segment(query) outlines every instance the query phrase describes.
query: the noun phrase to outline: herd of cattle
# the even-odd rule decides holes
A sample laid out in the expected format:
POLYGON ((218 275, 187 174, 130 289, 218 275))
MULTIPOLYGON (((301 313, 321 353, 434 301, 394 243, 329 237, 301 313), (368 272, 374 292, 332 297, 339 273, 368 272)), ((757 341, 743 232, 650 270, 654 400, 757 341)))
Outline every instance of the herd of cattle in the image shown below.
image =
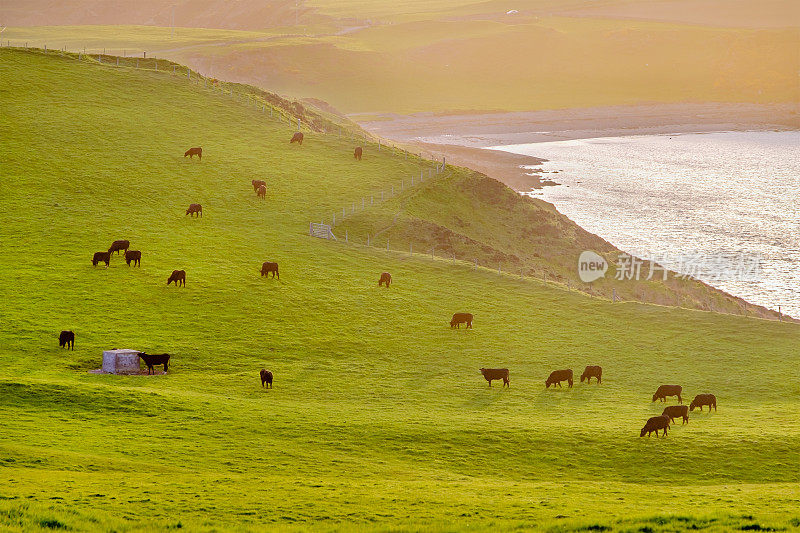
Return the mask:
MULTIPOLYGON (((683 424, 688 423, 688 413, 696 408, 702 409, 704 405, 716 409, 716 397, 712 394, 698 394, 688 407, 682 404, 682 387, 678 385, 661 385, 653 395, 652 401, 660 400, 665 403, 667 397, 676 396, 680 405, 667 406, 659 416, 649 418, 640 433, 640 437, 662 430, 665 437, 670 424, 677 418, 682 418, 683 424)), ((140 266, 141 251, 129 249, 131 243, 127 240, 116 240, 106 252, 95 252, 92 261, 93 267, 103 261, 108 268, 112 254, 123 251, 125 260, 128 265, 140 266)), ((552 371, 545 381, 546 389, 552 385, 560 387, 562 382, 567 381, 569 389, 573 387, 573 369, 552 371)), ((481 368, 480 372, 489 384, 494 380, 503 380, 503 387, 510 387, 509 368, 481 368)), ((154 365, 163 365, 166 373, 170 354, 150 354, 139 352, 139 356, 148 368, 148 374, 154 373, 154 365)), ((600 366, 588 365, 579 379, 582 384, 585 380, 589 385, 593 377, 598 384, 602 383, 602 370, 600 366)), ((473 314, 460 312, 454 314, 450 322, 451 328, 459 328, 462 323, 468 329, 472 329, 473 314)), ((60 333, 59 340, 60 347, 74 350, 75 333, 66 329, 60 333)), ((272 273, 272 278, 280 279, 277 262, 264 262, 260 271, 262 278, 272 273)), ((186 272, 182 270, 174 270, 166 283, 185 286, 186 272)), ((262 180, 252 180, 253 189, 258 198, 266 198, 266 182, 262 180)), ((261 368, 260 375, 262 387, 272 388, 273 372, 261 368)), ((192 203, 186 211, 186 215, 202 217, 202 205, 192 203)), ((391 275, 387 272, 382 272, 377 285, 389 287, 392 281, 391 275)), ((196 155, 202 160, 202 148, 196 147, 186 151, 183 157, 196 155)), ((303 132, 296 132, 289 142, 302 145, 304 138, 303 132)), ((360 161, 363 154, 362 147, 355 147, 354 158, 360 161)))

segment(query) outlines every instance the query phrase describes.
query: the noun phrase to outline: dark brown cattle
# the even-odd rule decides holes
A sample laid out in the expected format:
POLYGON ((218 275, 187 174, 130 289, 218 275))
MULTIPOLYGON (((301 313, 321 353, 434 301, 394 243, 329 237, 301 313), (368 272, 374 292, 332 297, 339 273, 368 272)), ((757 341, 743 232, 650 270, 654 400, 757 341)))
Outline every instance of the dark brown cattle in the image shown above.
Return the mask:
POLYGON ((481 368, 480 371, 485 379, 489 382, 489 387, 491 387, 491 381, 503 379, 503 386, 510 386, 509 381, 509 371, 507 368, 499 369, 489 369, 481 368))
POLYGON ((682 387, 678 385, 661 385, 653 395, 652 400, 654 403, 658 398, 662 401, 666 401, 666 397, 671 396, 677 396, 678 400, 682 405, 682 399, 681 395, 682 391, 682 387))
POLYGON ((472 328, 473 315, 469 313, 455 313, 452 318, 450 322, 451 328, 460 328, 460 323, 465 323, 467 328, 472 328))
POLYGON ((200 204, 190 204, 190 205, 186 211, 186 215, 188 215, 202 217, 202 205, 200 204))
POLYGON ((354 158, 359 161, 362 159, 363 151, 362 146, 361 148, 360 146, 355 148, 354 153, 354 158))
POLYGON ((659 429, 663 430, 663 435, 667 436, 667 431, 670 425, 670 417, 663 415, 649 418, 640 433, 640 437, 644 437, 646 432, 648 437, 655 431, 657 438, 659 429))
POLYGON ((176 287, 181 285, 185 286, 186 274, 184 270, 174 270, 168 278, 167 285, 175 281, 176 287))
POLYGON ((302 145, 304 138, 304 134, 301 132, 296 132, 292 137, 289 144, 297 142, 301 145, 302 145))
POLYGON ((596 378, 598 384, 602 383, 601 382, 602 374, 602 368, 599 366, 586 366, 584 371, 580 378, 581 383, 586 379, 589 384, 592 377, 596 378))
POLYGON ((193 147, 195 148, 191 148, 185 152, 184 157, 189 156, 191 160, 195 154, 196 155, 197 155, 200 160, 202 159, 202 148, 200 147, 193 147))
POLYGON ((65 330, 60 332, 59 339, 59 346, 62 348, 66 347, 69 350, 74 350, 74 342, 75 336, 73 331, 69 330, 65 330))
POLYGON ((124 253, 125 260, 129 267, 132 261, 135 266, 140 266, 141 252, 142 251, 128 250, 124 253))
POLYGON ((266 182, 262 180, 252 180, 251 183, 252 183, 254 192, 257 192, 259 187, 262 186, 266 187, 266 182))
POLYGON ((126 251, 129 249, 130 243, 128 240, 115 240, 112 244, 108 251, 111 253, 117 252, 118 255, 120 251, 126 251))
POLYGON ((168 369, 168 363, 170 358, 170 354, 147 354, 144 352, 140 352, 138 355, 145 363, 148 369, 148 374, 154 374, 154 365, 159 365, 163 364, 165 373, 168 369))
POLYGON ((266 194, 267 189, 265 185, 260 185, 256 192, 257 192, 257 197, 264 199, 266 194))
POLYGON ((570 369, 566 369, 564 370, 559 370, 551 372, 549 376, 546 381, 546 388, 549 388, 550 385, 557 385, 561 387, 561 381, 567 381, 570 388, 574 387, 573 386, 573 371, 570 369))
POLYGON ((385 283, 386 288, 389 288, 389 286, 392 280, 391 275, 387 272, 383 272, 380 276, 379 283, 379 287, 383 284, 385 283))
POLYGON ((267 278, 269 273, 272 273, 272 277, 280 279, 279 274, 278 264, 274 262, 264 262, 260 271, 262 277, 266 276, 267 278))
POLYGON ((92 262, 93 266, 97 266, 98 263, 102 261, 109 267, 111 253, 107 251, 105 252, 95 252, 93 256, 92 262))
POLYGON ((683 419, 683 424, 688 423, 688 416, 689 410, 686 405, 675 405, 673 406, 666 406, 662 412, 662 416, 668 416, 671 422, 674 422, 674 419, 680 417, 683 419))
POLYGON ((262 381, 262 387, 268 386, 266 388, 272 388, 273 376, 272 372, 265 369, 260 370, 261 383, 262 381))
POLYGON ((716 396, 712 394, 700 394, 695 396, 690 405, 689 410, 692 411, 698 406, 702 413, 702 407, 706 405, 709 407, 709 413, 712 406, 716 412, 717 408, 716 403, 716 396))

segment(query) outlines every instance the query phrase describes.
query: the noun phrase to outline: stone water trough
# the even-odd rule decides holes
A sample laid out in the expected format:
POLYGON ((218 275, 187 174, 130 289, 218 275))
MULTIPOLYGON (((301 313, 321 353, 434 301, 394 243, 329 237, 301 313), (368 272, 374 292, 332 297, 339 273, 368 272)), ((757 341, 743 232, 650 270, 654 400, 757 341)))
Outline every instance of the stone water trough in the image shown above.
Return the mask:
POLYGON ((123 374, 140 374, 139 350, 124 349, 103 350, 102 373, 123 374))

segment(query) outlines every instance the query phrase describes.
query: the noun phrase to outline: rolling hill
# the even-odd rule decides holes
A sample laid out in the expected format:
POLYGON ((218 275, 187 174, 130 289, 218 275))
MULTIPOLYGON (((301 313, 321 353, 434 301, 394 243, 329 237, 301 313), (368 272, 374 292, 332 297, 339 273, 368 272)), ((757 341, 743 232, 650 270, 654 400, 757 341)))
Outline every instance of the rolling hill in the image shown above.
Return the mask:
MULTIPOLYGON (((308 223, 429 167, 431 163, 370 144, 361 163, 352 158, 353 140, 324 125, 307 130, 304 145, 288 144, 294 127, 253 103, 177 74, 113 66, 85 57, 2 48, 0 54, 2 184, 0 194, 0 404, 0 527, 7 530, 321 530, 326 531, 579 530, 703 531, 800 527, 797 505, 800 417, 796 373, 800 329, 797 324, 630 302, 614 304, 564 287, 400 251, 308 237, 308 223), (688 426, 674 426, 667 438, 638 438, 644 420, 661 412, 650 396, 661 383, 681 383, 687 397, 706 391, 718 395, 719 411, 692 414, 688 426), (120 376, 94 374, 103 349, 118 347, 173 354, 168 375, 120 376), (604 366, 604 384, 545 390, 544 381, 551 369, 573 368, 578 374, 587 363, 604 366), (115 255, 109 268, 91 267, 91 254, 123 238, 143 253, 141 268, 131 268, 115 255), (478 368, 509 367, 512 386, 487 388, 478 368), (446 323, 454 311, 473 312, 474 330, 451 330, 446 323), (281 281, 260 278, 258 268, 266 260, 280 263, 281 281), (59 350, 56 340, 62 328, 76 331, 75 351, 59 350), (187 270, 186 288, 165 285, 173 268, 187 270), (275 372, 274 390, 260 388, 259 369, 275 372), (256 199, 250 180, 268 181, 267 199, 256 199), (391 271, 395 282, 389 290, 376 287, 380 272, 391 271), (184 216, 189 203, 203 204, 203 219, 184 216), (203 161, 182 157, 190 146, 203 146, 203 161)), ((481 178, 450 167, 404 193, 409 213, 445 222, 446 213, 432 214, 428 202, 454 183, 488 186, 481 178)), ((388 202, 344 220, 354 228, 383 218, 388 202)), ((483 236, 499 246, 509 235, 483 236)), ((488 214, 509 216, 498 204, 488 214)))

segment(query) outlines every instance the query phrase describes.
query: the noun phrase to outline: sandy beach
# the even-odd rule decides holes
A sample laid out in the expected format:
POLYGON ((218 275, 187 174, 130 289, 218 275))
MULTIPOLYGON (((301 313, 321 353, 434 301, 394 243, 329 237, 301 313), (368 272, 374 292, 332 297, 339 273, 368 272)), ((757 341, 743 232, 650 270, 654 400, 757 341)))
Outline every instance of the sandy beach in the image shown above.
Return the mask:
POLYGON ((739 104, 712 103, 708 104, 658 104, 523 112, 460 114, 447 115, 427 113, 408 116, 392 115, 371 115, 368 120, 360 120, 358 115, 350 116, 367 130, 402 144, 415 145, 437 157, 445 156, 450 163, 468 167, 486 174, 521 192, 540 187, 551 176, 544 177, 519 167, 541 164, 541 159, 485 149, 485 147, 587 138, 720 131, 777 130, 800 129, 800 105, 795 103, 785 104, 739 104))

